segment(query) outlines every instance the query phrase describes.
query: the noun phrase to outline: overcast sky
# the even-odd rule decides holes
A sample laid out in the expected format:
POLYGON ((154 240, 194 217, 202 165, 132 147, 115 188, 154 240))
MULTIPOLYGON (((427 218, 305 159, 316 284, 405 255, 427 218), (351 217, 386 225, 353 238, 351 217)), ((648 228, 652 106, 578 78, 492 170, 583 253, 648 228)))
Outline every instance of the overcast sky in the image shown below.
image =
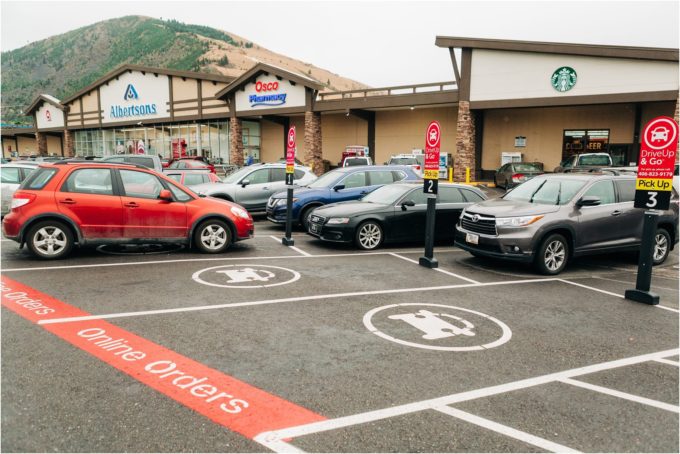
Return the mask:
POLYGON ((506 1, 361 1, 220 1, 204 2, 140 1, 132 2, 92 1, 9 1, 1 0, 1 49, 5 51, 103 20, 129 15, 141 15, 209 26, 239 35, 264 47, 375 87, 446 81, 454 78, 448 51, 434 46, 436 36, 470 37, 559 42, 678 48, 678 1, 586 1, 548 1, 528 2, 506 1))

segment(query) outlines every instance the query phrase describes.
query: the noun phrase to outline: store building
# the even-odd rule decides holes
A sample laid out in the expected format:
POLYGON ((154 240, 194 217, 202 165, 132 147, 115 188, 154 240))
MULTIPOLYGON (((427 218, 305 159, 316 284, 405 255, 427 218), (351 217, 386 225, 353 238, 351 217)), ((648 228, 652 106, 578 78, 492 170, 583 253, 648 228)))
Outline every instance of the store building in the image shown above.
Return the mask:
MULTIPOLYGON (((437 37, 436 46, 449 49, 455 81, 339 92, 323 92, 324 87, 308 77, 261 63, 237 78, 126 65, 110 73, 62 102, 48 95, 40 95, 26 110, 35 116, 34 147, 39 154, 101 156, 124 152, 159 154, 168 158, 180 152, 207 156, 216 163, 241 165, 249 154, 258 162, 276 161, 284 156, 286 130, 294 124, 298 132, 298 157, 320 173, 340 161, 344 148, 351 145, 365 145, 376 163, 383 163, 392 155, 424 148, 424 131, 430 120, 440 121, 442 132, 442 153, 453 156, 455 181, 462 180, 468 167, 476 179, 487 178, 506 158, 540 162, 550 171, 563 159, 575 153, 594 151, 609 152, 617 164, 636 162, 640 130, 649 119, 659 115, 678 116, 678 49, 666 49, 437 37)), ((7 157, 7 147, 12 138, 3 129, 3 151, 7 157)), ((23 154, 17 138, 13 148, 23 154)))

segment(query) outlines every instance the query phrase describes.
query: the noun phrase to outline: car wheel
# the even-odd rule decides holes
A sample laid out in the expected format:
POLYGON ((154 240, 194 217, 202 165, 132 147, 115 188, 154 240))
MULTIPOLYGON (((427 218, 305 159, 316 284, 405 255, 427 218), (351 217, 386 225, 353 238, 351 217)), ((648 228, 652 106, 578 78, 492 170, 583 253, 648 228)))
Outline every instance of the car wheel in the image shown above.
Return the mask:
POLYGON ((300 215, 300 223, 304 230, 308 232, 308 228, 312 211, 316 208, 318 207, 316 206, 311 206, 313 207, 308 207, 303 210, 300 215))
POLYGON ((69 254, 73 246, 74 241, 72 232, 64 223, 57 221, 43 221, 33 226, 28 232, 26 241, 29 249, 34 255, 44 259, 59 259, 69 254))
POLYGON ((563 271, 567 264, 569 255, 569 247, 565 238, 560 234, 552 234, 545 238, 541 244, 535 257, 535 265, 537 269, 541 274, 552 275, 556 275, 563 271))
POLYGON ((206 253, 220 253, 226 250, 231 245, 231 230, 225 222, 217 219, 213 219, 201 223, 194 234, 194 241, 198 249, 206 253))
POLYGON ((667 230, 663 228, 659 228, 656 232, 654 241, 653 252, 653 265, 659 265, 663 263, 669 255, 671 242, 670 235, 667 230))
POLYGON ((383 231, 379 224, 373 221, 366 221, 360 225, 356 232, 355 239, 356 245, 360 248, 366 250, 372 250, 378 248, 382 243, 384 238, 383 231))

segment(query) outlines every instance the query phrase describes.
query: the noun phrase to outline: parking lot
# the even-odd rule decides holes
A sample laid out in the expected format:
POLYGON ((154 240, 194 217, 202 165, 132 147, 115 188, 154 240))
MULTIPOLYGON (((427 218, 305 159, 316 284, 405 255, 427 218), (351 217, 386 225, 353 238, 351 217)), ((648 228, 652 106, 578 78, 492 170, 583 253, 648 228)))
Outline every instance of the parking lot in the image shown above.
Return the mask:
POLYGON ((662 298, 659 306, 648 306, 623 299, 624 290, 635 287, 636 259, 626 254, 578 259, 554 279, 535 274, 530 268, 477 258, 446 243, 434 247, 439 268, 432 270, 417 265, 423 245, 399 245, 363 253, 350 246, 325 244, 296 229, 293 248, 280 244, 285 229, 256 217, 255 239, 236 244, 226 254, 211 256, 193 251, 82 249, 65 261, 39 262, 11 241, 2 240, 2 451, 276 452, 543 452, 547 451, 678 452, 678 250, 653 273, 652 290, 662 298))

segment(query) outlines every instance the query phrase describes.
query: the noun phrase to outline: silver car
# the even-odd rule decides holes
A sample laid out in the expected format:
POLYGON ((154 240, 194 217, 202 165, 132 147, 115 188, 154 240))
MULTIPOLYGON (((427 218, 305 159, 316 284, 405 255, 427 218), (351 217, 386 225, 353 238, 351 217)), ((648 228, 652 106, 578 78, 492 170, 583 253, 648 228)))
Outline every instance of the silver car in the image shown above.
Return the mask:
MULTIPOLYGON (((635 175, 589 174, 553 174, 538 176, 520 185, 500 198, 481 202, 464 209, 456 228, 455 244, 474 255, 534 264, 539 273, 552 275, 559 274, 573 257, 591 254, 638 250, 641 245, 644 209, 634 208, 635 188, 635 175)), ((653 264, 662 264, 678 241, 678 194, 673 191, 670 209, 661 212, 654 238, 653 264)))
POLYGON ((41 164, 38 162, 17 162, 17 163, 0 164, 1 186, 0 184, 1 198, 1 217, 4 217, 10 210, 12 197, 14 193, 24 179, 35 169, 41 164))
MULTIPOLYGON (((198 194, 224 199, 237 203, 251 212, 265 212, 267 202, 272 194, 286 189, 285 178, 286 165, 281 163, 270 163, 268 164, 257 164, 245 167, 225 177, 221 183, 211 183, 195 185, 191 189, 198 194)), ((305 186, 316 180, 316 175, 307 167, 296 165, 294 169, 294 183, 299 186, 305 186)))

